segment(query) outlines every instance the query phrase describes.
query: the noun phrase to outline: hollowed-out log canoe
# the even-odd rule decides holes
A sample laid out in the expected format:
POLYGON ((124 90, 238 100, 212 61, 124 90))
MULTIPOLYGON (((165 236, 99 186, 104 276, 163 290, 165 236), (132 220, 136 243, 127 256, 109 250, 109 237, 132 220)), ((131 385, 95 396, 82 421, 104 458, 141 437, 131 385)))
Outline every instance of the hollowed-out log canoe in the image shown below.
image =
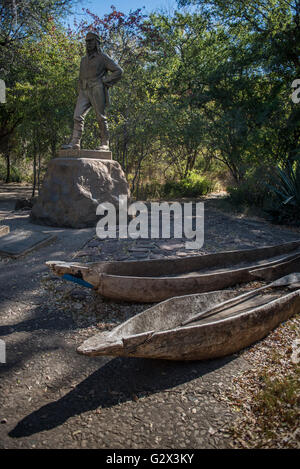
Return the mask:
POLYGON ((69 263, 58 261, 48 261, 47 264, 54 273, 68 280, 76 281, 92 288, 105 297, 118 300, 148 303, 161 301, 176 296, 220 290, 241 283, 245 283, 256 279, 269 280, 300 270, 300 241, 296 241, 278 245, 253 249, 230 251, 179 258, 170 258, 150 260, 128 261, 107 261, 83 264, 79 263, 69 263))
POLYGON ((77 349, 78 353, 90 356, 110 356, 133 357, 174 360, 198 360, 211 359, 232 354, 241 350, 266 336, 270 331, 296 313, 300 313, 300 288, 292 292, 281 290, 272 291, 269 289, 265 292, 219 312, 208 315, 186 325, 181 324, 203 311, 209 309, 237 295, 234 291, 219 291, 171 298, 152 307, 135 316, 109 332, 102 332, 88 339, 77 349))

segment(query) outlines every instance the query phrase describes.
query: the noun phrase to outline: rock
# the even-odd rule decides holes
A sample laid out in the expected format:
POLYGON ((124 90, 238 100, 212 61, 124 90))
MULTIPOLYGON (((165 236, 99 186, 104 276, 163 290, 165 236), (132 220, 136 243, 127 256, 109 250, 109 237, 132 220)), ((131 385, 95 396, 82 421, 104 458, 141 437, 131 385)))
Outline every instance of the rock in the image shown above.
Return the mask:
POLYGON ((95 227, 100 216, 96 216, 96 208, 100 203, 109 202, 113 204, 118 208, 119 198, 120 195, 130 196, 128 185, 123 171, 118 162, 111 160, 101 160, 85 158, 56 158, 50 161, 38 199, 33 208, 31 214, 31 218, 35 223, 53 226, 76 228, 95 227))
POLYGON ((85 300, 87 298, 88 294, 87 292, 80 290, 73 290, 70 294, 70 298, 74 299, 75 300, 85 300))
POLYGON ((171 241, 168 243, 164 243, 159 245, 159 248, 162 250, 166 250, 168 251, 180 249, 184 247, 185 246, 181 243, 175 243, 171 241))
POLYGON ((137 245, 138 248, 151 249, 153 249, 157 246, 153 243, 149 242, 139 242, 138 240, 137 245))
POLYGON ((217 430, 210 426, 208 432, 210 435, 214 435, 217 431, 217 430))
POLYGON ((133 258, 142 259, 146 258, 148 257, 148 253, 146 252, 133 252, 132 255, 133 258))
POLYGON ((15 207, 14 209, 17 210, 31 210, 34 204, 37 200, 37 197, 32 197, 34 198, 21 198, 16 200, 15 207))
POLYGON ((0 225, 0 236, 2 236, 8 234, 10 231, 10 227, 7 225, 0 225))

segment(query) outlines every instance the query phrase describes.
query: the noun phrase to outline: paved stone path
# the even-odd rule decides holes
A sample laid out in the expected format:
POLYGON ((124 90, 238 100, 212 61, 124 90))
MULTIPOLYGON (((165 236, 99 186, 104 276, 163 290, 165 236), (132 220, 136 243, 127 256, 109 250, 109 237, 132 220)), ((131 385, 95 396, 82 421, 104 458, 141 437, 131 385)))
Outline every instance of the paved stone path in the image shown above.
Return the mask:
MULTIPOLYGON (((14 199, 2 194, 0 186, 0 212, 12 231, 18 227, 55 233, 58 238, 55 242, 16 260, 3 258, 0 263, 0 338, 7 343, 7 364, 0 364, 0 448, 177 448, 228 448, 232 442, 224 429, 236 416, 217 396, 230 386, 232 378, 249 366, 242 353, 222 359, 203 362, 183 363, 137 359, 89 358, 75 354, 76 347, 94 331, 102 327, 111 327, 144 309, 147 305, 118 304, 104 299, 94 293, 61 281, 49 273, 45 265, 46 260, 79 260, 152 258, 156 256, 192 255, 184 249, 184 240, 111 240, 101 241, 95 237, 95 230, 65 230, 30 225, 27 212, 13 212, 14 199)), ((205 215, 206 237, 202 252, 266 245, 299 238, 299 234, 256 221, 242 220, 208 209, 205 215)))
MULTIPOLYGON (((84 249, 74 254, 74 259, 87 262, 107 260, 125 260, 154 259, 166 257, 177 257, 190 256, 228 250, 244 249, 248 249, 283 243, 290 240, 299 239, 300 231, 285 228, 272 225, 262 220, 250 219, 245 219, 222 213, 215 209, 209 208, 209 201, 204 205, 206 206, 204 220, 204 244, 200 251, 197 249, 186 249, 186 242, 189 241, 186 237, 174 238, 136 239, 99 239, 95 233, 93 237, 85 246, 84 249)), ((150 208, 148 222, 150 232, 151 223, 150 208)), ((195 229, 195 223, 193 223, 193 229, 195 229)))

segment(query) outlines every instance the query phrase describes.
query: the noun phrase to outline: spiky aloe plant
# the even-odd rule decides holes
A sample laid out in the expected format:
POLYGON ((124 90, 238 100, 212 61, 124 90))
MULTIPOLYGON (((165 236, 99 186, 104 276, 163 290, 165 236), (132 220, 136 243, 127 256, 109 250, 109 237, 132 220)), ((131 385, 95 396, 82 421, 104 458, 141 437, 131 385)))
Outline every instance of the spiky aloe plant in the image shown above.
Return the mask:
POLYGON ((287 221, 300 220, 300 161, 298 157, 294 164, 288 163, 284 170, 277 166, 275 176, 273 179, 273 184, 268 186, 274 199, 277 203, 275 208, 268 211, 278 220, 282 222, 287 221))

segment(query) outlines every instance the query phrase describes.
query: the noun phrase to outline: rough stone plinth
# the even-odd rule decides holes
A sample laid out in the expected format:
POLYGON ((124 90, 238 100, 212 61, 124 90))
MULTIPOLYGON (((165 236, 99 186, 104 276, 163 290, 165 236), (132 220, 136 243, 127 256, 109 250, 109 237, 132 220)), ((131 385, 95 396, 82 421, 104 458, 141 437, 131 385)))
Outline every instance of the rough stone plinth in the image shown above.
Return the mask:
POLYGON ((57 156, 61 158, 86 158, 99 159, 112 160, 112 151, 97 150, 75 149, 62 149, 57 152, 57 156))
POLYGON ((38 199, 34 205, 31 214, 32 221, 41 224, 53 226, 77 228, 95 227, 99 218, 96 214, 97 207, 100 203, 109 202, 118 207, 120 195, 130 196, 128 185, 123 170, 118 162, 110 160, 100 160, 84 158, 56 158, 50 161, 38 199))

